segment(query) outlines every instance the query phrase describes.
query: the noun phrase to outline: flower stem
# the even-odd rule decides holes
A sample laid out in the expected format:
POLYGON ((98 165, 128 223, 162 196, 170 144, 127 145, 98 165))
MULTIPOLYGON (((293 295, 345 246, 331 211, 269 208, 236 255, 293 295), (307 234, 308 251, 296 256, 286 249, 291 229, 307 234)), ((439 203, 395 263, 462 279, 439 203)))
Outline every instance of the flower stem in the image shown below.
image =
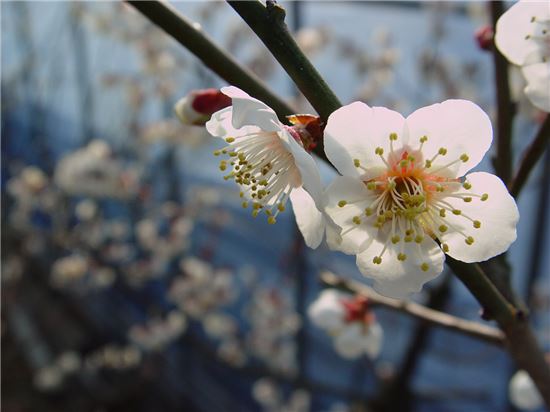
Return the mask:
POLYGON ((289 75, 303 94, 316 110, 321 118, 325 122, 333 111, 341 107, 341 103, 320 75, 301 50, 288 30, 284 20, 286 14, 284 8, 272 1, 267 0, 267 7, 259 1, 227 1, 258 36, 289 75))
MULTIPOLYGON (((496 173, 504 182, 508 182, 510 178, 512 166, 512 152, 511 147, 513 118, 514 112, 510 94, 508 71, 508 64, 506 59, 495 46, 493 48, 493 55, 495 79, 495 86, 497 105, 497 150, 495 158, 493 159, 496 173)), ((490 6, 491 16, 493 27, 496 27, 496 23, 504 11, 504 3, 500 1, 491 1, 490 6)))
POLYGON ((534 167, 544 152, 548 147, 550 140, 550 115, 547 115, 538 132, 531 144, 524 152, 520 165, 515 175, 509 185, 509 192, 516 198, 518 197, 534 167))
POLYGON ((183 16, 169 4, 159 1, 126 1, 131 5, 196 56, 211 70, 227 82, 238 87, 272 107, 282 121, 286 121, 284 116, 296 113, 296 111, 272 92, 267 87, 254 73, 240 65, 234 58, 219 47, 201 30, 200 25, 194 23, 183 16))

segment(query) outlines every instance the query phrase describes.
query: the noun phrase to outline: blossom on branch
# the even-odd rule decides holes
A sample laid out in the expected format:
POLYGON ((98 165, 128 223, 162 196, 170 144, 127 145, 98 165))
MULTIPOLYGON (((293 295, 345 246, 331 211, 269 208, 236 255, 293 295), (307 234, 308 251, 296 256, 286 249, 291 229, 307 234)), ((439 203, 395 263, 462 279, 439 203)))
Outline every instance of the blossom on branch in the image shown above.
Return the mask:
POLYGON ((320 295, 317 300, 312 303, 308 310, 309 317, 314 324, 324 330, 334 338, 334 345, 337 352, 343 357, 351 359, 367 354, 371 358, 376 358, 380 352, 383 336, 383 330, 377 322, 366 298, 361 296, 355 296, 333 289, 325 289, 320 295))
POLYGON ((322 240, 325 230, 325 223, 323 213, 323 192, 319 173, 315 161, 305 149, 300 134, 303 127, 292 127, 282 124, 273 110, 263 103, 235 87, 224 87, 221 91, 232 99, 232 105, 213 114, 206 127, 210 134, 223 139, 227 144, 223 149, 215 151, 215 155, 229 157, 220 162, 220 171, 230 170, 224 178, 234 180, 241 188, 240 195, 243 199, 243 207, 252 207, 252 213, 254 217, 263 212, 267 215, 269 224, 275 223, 278 214, 284 211, 288 200, 291 200, 298 225, 308 246, 316 249, 322 240))
POLYGON ((484 261, 505 251, 516 238, 516 226, 519 216, 515 202, 500 179, 489 173, 477 172, 462 176, 481 161, 492 141, 492 128, 488 116, 474 103, 463 100, 448 100, 443 103, 421 108, 405 119, 398 113, 382 107, 370 107, 358 101, 340 108, 329 117, 325 133, 325 150, 328 158, 343 176, 337 177, 327 190, 327 214, 341 229, 342 244, 339 249, 349 254, 357 254, 357 264, 361 272, 375 281, 375 289, 384 295, 396 298, 402 298, 421 289, 422 285, 442 272, 445 253, 464 262, 484 261))
POLYGON ((516 3, 506 12, 501 16, 496 25, 495 44, 502 54, 512 63, 521 67, 521 71, 527 82, 524 92, 534 106, 545 112, 550 112, 550 4, 545 1, 528 1, 524 0, 516 3))
POLYGON ((217 89, 204 89, 202 90, 194 90, 179 100, 174 107, 174 112, 182 123, 186 125, 204 125, 210 118, 212 114, 222 109, 231 105, 231 99, 226 95, 217 89))

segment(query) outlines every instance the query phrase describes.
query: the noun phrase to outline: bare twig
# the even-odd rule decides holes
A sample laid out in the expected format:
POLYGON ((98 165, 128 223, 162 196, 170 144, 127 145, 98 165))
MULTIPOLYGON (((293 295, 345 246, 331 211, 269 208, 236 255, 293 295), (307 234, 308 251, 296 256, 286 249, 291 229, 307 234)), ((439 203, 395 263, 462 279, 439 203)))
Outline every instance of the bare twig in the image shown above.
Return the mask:
POLYGON ((516 198, 518 197, 534 167, 544 152, 548 147, 550 140, 550 115, 547 115, 537 134, 530 145, 525 151, 520 162, 520 165, 514 177, 510 183, 509 186, 510 193, 516 198))
POLYGON ((321 279, 324 284, 351 292, 366 296, 373 305, 380 305, 390 309, 398 311, 417 318, 437 326, 460 333, 477 338, 486 342, 500 346, 504 344, 504 336, 502 332, 495 328, 484 325, 477 322, 470 321, 453 316, 436 310, 430 309, 414 302, 397 300, 386 297, 379 294, 369 287, 361 283, 350 280, 346 280, 329 272, 325 272, 321 274, 321 279))

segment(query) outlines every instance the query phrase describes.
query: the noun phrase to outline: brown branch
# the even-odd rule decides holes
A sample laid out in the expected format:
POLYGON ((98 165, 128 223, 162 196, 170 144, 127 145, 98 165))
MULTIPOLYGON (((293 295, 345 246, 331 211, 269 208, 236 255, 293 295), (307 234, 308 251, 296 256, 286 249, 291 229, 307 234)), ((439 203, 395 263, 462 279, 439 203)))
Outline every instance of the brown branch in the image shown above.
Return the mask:
POLYGON ((550 140, 550 115, 547 115, 538 132, 532 142, 523 154, 518 170, 509 185, 509 192, 516 198, 518 197, 530 174, 536 164, 544 152, 548 147, 550 140))
POLYGON ((504 334, 498 329, 456 317, 436 310, 430 309, 414 302, 397 300, 386 297, 379 294, 369 287, 356 281, 343 279, 330 272, 323 272, 320 277, 323 283, 329 286, 366 296, 373 305, 380 305, 390 309, 404 313, 439 327, 474 337, 495 345, 500 346, 504 345, 504 334))
MULTIPOLYGON (((512 152, 511 148, 512 132, 513 114, 514 114, 510 92, 508 73, 508 63, 506 59, 495 46, 493 49, 493 55, 495 79, 495 86, 497 105, 497 146, 496 155, 493 160, 496 173, 504 182, 508 182, 510 178, 512 166, 512 152)), ((490 1, 490 10, 493 27, 496 27, 496 23, 504 11, 504 3, 501 1, 490 1)))

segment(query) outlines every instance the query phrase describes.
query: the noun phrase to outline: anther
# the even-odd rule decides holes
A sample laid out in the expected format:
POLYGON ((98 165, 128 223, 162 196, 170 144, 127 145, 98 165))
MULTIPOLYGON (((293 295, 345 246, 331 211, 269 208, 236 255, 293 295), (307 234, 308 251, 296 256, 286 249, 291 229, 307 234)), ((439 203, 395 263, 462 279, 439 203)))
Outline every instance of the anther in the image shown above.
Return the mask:
POLYGON ((361 218, 358 216, 354 216, 352 220, 354 224, 359 225, 361 224, 361 218))
POLYGON ((424 238, 423 236, 419 235, 417 235, 414 240, 415 240, 415 242, 419 244, 422 243, 422 242, 424 238))
POLYGON ((367 188, 368 190, 372 190, 376 189, 376 183, 374 182, 368 182, 367 184, 367 188))
POLYGON ((420 267, 422 271, 426 272, 427 271, 429 270, 429 266, 428 263, 424 262, 425 263, 422 263, 420 267))
POLYGON ((481 227, 481 222, 477 220, 476 220, 474 221, 473 222, 473 227, 477 229, 481 227))
POLYGON ((452 212, 455 215, 461 215, 462 211, 458 209, 453 209, 452 212))
POLYGON ((400 236, 398 235, 394 235, 393 237, 392 235, 391 241, 393 244, 397 244, 400 240, 400 236))
POLYGON ((235 141, 235 138, 233 137, 228 137, 224 140, 228 143, 231 143, 235 141))
POLYGON ((400 261, 405 261, 407 257, 407 255, 403 253, 399 253, 397 256, 397 259, 400 261))
POLYGON ((398 139, 398 135, 395 133, 391 133, 389 136, 390 141, 396 141, 398 139))
POLYGON ((467 190, 471 189, 472 185, 468 182, 464 182, 463 184, 463 188, 467 190))
POLYGON ((358 159, 354 159, 354 165, 355 167, 359 167, 361 166, 360 164, 360 160, 358 159))
POLYGON ((375 256, 373 259, 373 263, 376 264, 381 264, 382 260, 383 259, 379 256, 375 256))
POLYGON ((370 208, 365 208, 365 215, 367 216, 371 216, 373 214, 373 210, 370 208))
POLYGON ((487 193, 483 193, 485 194, 482 194, 481 199, 481 201, 486 201, 488 199, 489 195, 487 193))
POLYGON ((466 162, 469 160, 469 156, 465 153, 461 155, 460 158, 461 161, 466 162))
POLYGON ((270 216, 267 221, 268 221, 268 224, 275 224, 276 222, 276 220, 274 216, 270 216))
POLYGON ((380 156, 383 155, 384 151, 385 150, 381 147, 377 147, 375 150, 375 154, 380 155, 380 156))
POLYGON ((447 253, 449 252, 449 248, 448 244, 444 243, 443 242, 442 247, 443 252, 447 253))
POLYGON ((425 143, 428 139, 429 138, 425 135, 420 138, 420 143, 425 143))
POLYGON ((446 210, 444 209, 440 209, 439 213, 440 217, 445 218, 446 216, 446 210))
POLYGON ((277 206, 277 209, 281 212, 285 211, 285 205, 283 203, 279 203, 277 206))
POLYGON ((439 228, 438 228, 440 232, 445 233, 448 229, 449 228, 445 225, 440 225, 439 228))
POLYGON ((441 147, 438 152, 438 154, 443 156, 447 154, 447 149, 443 147, 441 147))
POLYGON ((347 201, 343 200, 341 200, 338 202, 338 206, 342 208, 343 207, 347 204, 347 201))
POLYGON ((242 202, 242 206, 243 208, 247 208, 248 207, 248 203, 249 202, 246 201, 242 202))
POLYGON ((465 240, 465 243, 468 245, 472 245, 474 242, 474 238, 472 236, 468 236, 465 240))
POLYGON ((472 201, 472 197, 464 197, 463 200, 464 202, 468 203, 472 201))
POLYGON ((425 163, 425 168, 431 168, 432 164, 432 161, 430 160, 426 160, 425 163))
POLYGON ((214 156, 218 156, 222 153, 218 150, 216 150, 213 152, 214 156))

